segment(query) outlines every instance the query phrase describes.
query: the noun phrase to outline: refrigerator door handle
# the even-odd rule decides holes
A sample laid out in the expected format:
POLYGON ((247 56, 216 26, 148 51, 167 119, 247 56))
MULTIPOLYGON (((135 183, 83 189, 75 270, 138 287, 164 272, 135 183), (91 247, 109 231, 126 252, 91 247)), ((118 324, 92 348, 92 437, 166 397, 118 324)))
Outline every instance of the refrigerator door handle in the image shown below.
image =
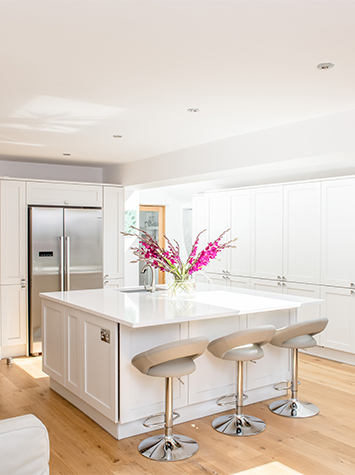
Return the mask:
POLYGON ((67 235, 65 239, 66 241, 66 289, 67 291, 70 290, 70 237, 68 236, 67 235))
POLYGON ((60 283, 61 291, 64 291, 64 236, 60 236, 60 283))

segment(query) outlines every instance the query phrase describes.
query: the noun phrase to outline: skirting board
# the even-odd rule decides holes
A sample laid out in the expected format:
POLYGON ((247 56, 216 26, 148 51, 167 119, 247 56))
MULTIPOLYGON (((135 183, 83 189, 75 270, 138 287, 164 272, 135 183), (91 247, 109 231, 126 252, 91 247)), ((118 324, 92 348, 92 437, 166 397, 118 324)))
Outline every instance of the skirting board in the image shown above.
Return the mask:
POLYGON ((334 361, 351 365, 355 365, 355 354, 327 348, 318 346, 312 348, 300 350, 300 352, 311 355, 316 356, 334 361))
MULTIPOLYGON (((78 397, 69 391, 50 377, 50 388, 56 392, 84 413, 116 439, 118 440, 158 429, 156 428, 149 429, 143 426, 144 419, 138 420, 123 424, 111 421, 78 397)), ((233 409, 228 409, 216 405, 216 400, 212 400, 184 407, 176 408, 180 415, 178 420, 178 424, 233 409)), ((252 390, 247 392, 248 398, 245 405, 269 399, 275 399, 285 394, 285 391, 275 391, 272 385, 252 390)))

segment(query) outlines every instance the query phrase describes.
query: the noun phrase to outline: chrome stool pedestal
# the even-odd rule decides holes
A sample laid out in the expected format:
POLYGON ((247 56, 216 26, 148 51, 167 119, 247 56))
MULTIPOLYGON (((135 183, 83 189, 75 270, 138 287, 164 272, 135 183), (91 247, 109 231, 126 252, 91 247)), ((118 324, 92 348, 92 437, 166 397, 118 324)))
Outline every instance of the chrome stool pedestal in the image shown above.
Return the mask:
MULTIPOLYGON (((141 373, 151 376, 165 378, 165 401, 164 426, 164 434, 150 437, 142 441, 138 447, 139 452, 144 456, 152 460, 169 462, 181 460, 191 457, 198 451, 198 445, 196 441, 190 438, 173 432, 173 422, 179 415, 173 412, 173 378, 183 376, 192 373, 196 368, 194 360, 204 353, 208 343, 206 338, 198 337, 189 339, 181 340, 158 346, 135 356, 132 360, 132 365, 136 367, 141 373)), ((148 421, 157 416, 157 414, 147 418, 144 424, 147 427, 153 427, 159 425, 155 423, 149 425, 148 421)))
POLYGON ((250 415, 245 415, 243 412, 243 361, 238 361, 237 393, 236 394, 236 409, 234 414, 230 415, 224 415, 217 418, 212 422, 212 427, 217 431, 227 435, 236 436, 246 436, 255 435, 265 430, 266 424, 262 420, 250 415))
POLYGON ((164 426, 165 430, 163 435, 152 436, 146 439, 139 444, 138 449, 141 454, 155 461, 171 461, 182 460, 190 457, 198 451, 198 444, 191 438, 173 433, 173 413, 172 409, 173 405, 173 378, 169 377, 166 380, 165 407, 165 419, 164 426))
MULTIPOLYGON (((292 418, 306 418, 314 416, 319 413, 319 408, 315 405, 309 402, 298 400, 298 348, 308 348, 316 345, 316 341, 312 336, 324 330, 328 322, 326 317, 306 322, 299 323, 277 330, 274 337, 270 342, 272 345, 291 349, 292 359, 292 377, 290 386, 280 389, 291 389, 291 399, 276 400, 269 405, 269 409, 274 413, 281 416, 292 418)), ((273 387, 278 390, 277 384, 273 387)))
MULTIPOLYGON (((212 427, 217 431, 227 435, 241 437, 255 435, 260 433, 265 430, 266 426, 265 422, 258 418, 249 415, 245 415, 243 411, 243 362, 262 358, 264 354, 262 346, 269 342, 275 333, 275 327, 271 325, 266 325, 230 334, 212 341, 208 346, 208 350, 216 357, 237 362, 238 371, 237 380, 237 389, 235 397, 235 412, 231 415, 224 415, 217 418, 212 422, 212 427)), ((230 396, 224 396, 217 401, 217 405, 227 405, 220 402, 220 401, 230 396)))

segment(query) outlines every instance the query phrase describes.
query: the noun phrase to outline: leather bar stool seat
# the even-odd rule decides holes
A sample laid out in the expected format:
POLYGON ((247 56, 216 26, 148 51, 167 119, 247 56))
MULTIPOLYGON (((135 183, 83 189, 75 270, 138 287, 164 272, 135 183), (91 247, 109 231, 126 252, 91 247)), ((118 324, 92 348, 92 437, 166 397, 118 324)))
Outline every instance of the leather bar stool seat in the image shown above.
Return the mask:
MULTIPOLYGON (((191 374, 196 368, 194 360, 203 354, 208 344, 208 339, 201 337, 186 339, 172 342, 152 348, 133 357, 132 364, 143 374, 155 377, 165 377, 165 395, 164 434, 150 437, 141 442, 138 448, 139 452, 146 457, 158 461, 175 461, 185 459, 195 454, 198 450, 198 443, 191 438, 173 433, 173 378, 191 374)), ((147 419, 157 416, 155 415, 147 419)))
POLYGON ((314 347, 317 343, 314 336, 324 330, 328 323, 328 318, 320 318, 294 324, 278 329, 270 342, 274 346, 290 349, 292 354, 292 378, 289 386, 279 387, 283 382, 276 384, 274 389, 282 390, 287 389, 291 389, 291 398, 287 400, 285 399, 274 401, 269 405, 269 409, 275 414, 287 417, 300 418, 310 417, 318 414, 319 408, 313 404, 308 402, 298 400, 298 349, 314 347))
MULTIPOLYGON (((237 381, 237 391, 235 395, 231 395, 235 400, 235 413, 232 415, 224 415, 217 418, 212 422, 213 428, 221 433, 233 436, 246 436, 258 434, 265 429, 265 424, 262 420, 252 416, 244 415, 243 408, 243 362, 250 361, 262 358, 264 354, 262 347, 272 339, 276 330, 274 326, 270 325, 265 325, 233 333, 214 340, 208 346, 208 351, 218 358, 237 362, 238 366, 237 381)), ((217 400, 217 404, 224 405, 222 401, 226 396, 217 400)))

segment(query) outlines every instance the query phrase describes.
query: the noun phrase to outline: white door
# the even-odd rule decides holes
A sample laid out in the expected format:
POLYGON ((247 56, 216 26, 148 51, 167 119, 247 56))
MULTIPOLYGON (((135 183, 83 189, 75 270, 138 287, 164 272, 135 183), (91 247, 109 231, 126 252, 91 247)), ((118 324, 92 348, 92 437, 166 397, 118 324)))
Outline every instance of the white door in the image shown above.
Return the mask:
POLYGON ((329 321, 328 325, 320 335, 320 344, 324 347, 347 352, 355 353, 355 295, 351 290, 342 288, 330 287, 322 287, 321 292, 321 297, 325 302, 322 306, 321 312, 323 317, 327 317, 329 321))
POLYGON ((320 183, 311 182, 309 183, 299 184, 284 186, 284 232, 283 275, 287 281, 310 283, 320 283, 320 183))
POLYGON ((104 281, 107 281, 107 285, 110 285, 110 280, 113 279, 123 278, 124 266, 124 260, 123 237, 121 233, 124 229, 124 193, 122 188, 105 186, 103 193, 103 268, 104 281))
POLYGON ((251 189, 243 189, 241 190, 231 192, 229 196, 231 239, 237 238, 237 240, 234 244, 236 247, 230 250, 230 274, 235 275, 250 276, 251 268, 251 248, 250 244, 251 236, 251 189))
POLYGON ((17 285, 3 285, 0 287, 1 331, 1 346, 12 346, 26 344, 27 340, 27 292, 25 286, 17 285))
MULTIPOLYGON (((208 242, 214 242, 223 232, 229 228, 229 210, 228 193, 216 193, 209 196, 209 229, 208 242)), ((207 267, 208 272, 221 272, 229 270, 229 249, 225 249, 218 253, 216 258, 211 260, 210 263, 207 267)), ((231 233, 227 232, 220 242, 220 244, 231 240, 231 233)))
POLYGON ((351 283, 355 283, 355 218, 351 208, 355 198, 355 179, 342 179, 326 181, 322 183, 322 231, 321 254, 321 283, 327 285, 349 287, 351 283))
POLYGON ((25 182, 9 181, 3 180, 1 183, 1 195, 0 224, 1 234, 0 238, 1 248, 1 260, 0 268, 1 284, 18 284, 25 283, 27 274, 26 261, 27 238, 26 223, 25 182))
POLYGON ((271 186, 269 187, 262 187, 252 190, 252 222, 251 227, 252 231, 251 238, 251 276, 272 279, 276 279, 282 276, 283 244, 283 186, 271 186))

